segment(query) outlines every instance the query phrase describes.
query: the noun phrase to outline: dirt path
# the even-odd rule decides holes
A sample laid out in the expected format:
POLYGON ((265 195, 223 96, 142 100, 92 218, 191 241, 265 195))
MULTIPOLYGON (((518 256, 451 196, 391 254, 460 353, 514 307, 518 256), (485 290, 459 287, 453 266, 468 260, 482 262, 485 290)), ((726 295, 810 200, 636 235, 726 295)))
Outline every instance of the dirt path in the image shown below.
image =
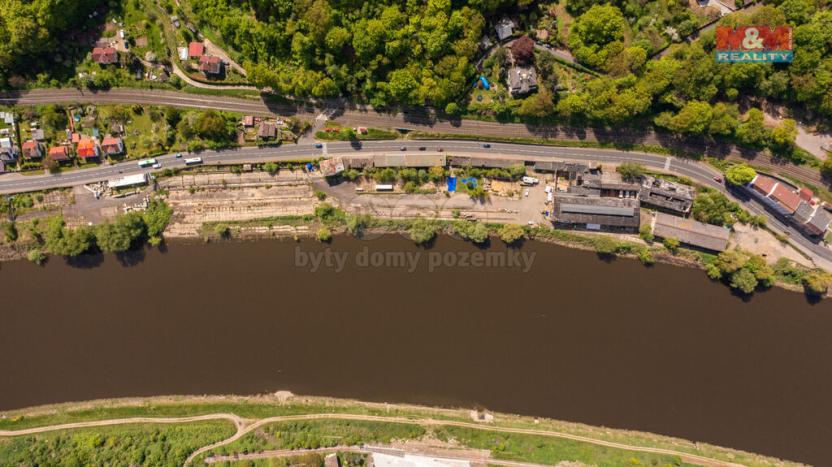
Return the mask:
POLYGON ((223 90, 247 90, 258 91, 258 88, 254 86, 244 85, 217 85, 200 82, 193 79, 179 67, 175 61, 175 57, 171 57, 171 61, 173 73, 181 79, 187 84, 191 86, 204 89, 223 90))
POLYGON ((205 446, 193 452, 185 461, 185 465, 191 464, 196 457, 215 448, 228 445, 257 429, 270 423, 296 421, 319 420, 348 420, 411 424, 426 426, 449 426, 495 432, 542 436, 564 439, 617 449, 680 457, 682 461, 710 467, 723 466, 737 467, 737 464, 674 450, 631 445, 597 439, 561 432, 530 429, 489 426, 475 423, 429 419, 412 419, 408 418, 350 414, 336 414, 332 413, 269 417, 251 422, 234 414, 218 413, 191 417, 165 417, 161 418, 145 417, 125 418, 71 423, 39 427, 20 430, 0 430, 0 437, 7 437, 29 435, 61 430, 141 423, 158 423, 169 424, 213 420, 228 420, 235 424, 237 432, 229 438, 205 446))

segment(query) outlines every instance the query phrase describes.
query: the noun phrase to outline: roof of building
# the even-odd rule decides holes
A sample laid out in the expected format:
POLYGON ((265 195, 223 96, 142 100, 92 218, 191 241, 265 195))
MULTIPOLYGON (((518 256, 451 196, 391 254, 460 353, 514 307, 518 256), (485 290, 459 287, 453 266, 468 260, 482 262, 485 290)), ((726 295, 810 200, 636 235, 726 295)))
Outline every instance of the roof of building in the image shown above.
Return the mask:
POLYGON ((808 201, 812 200, 814 196, 814 195, 813 191, 808 188, 804 187, 801 187, 799 191, 799 195, 803 200, 808 201))
POLYGON ((77 145, 76 150, 77 155, 81 157, 94 157, 98 156, 96 143, 94 140, 85 138, 80 141, 77 145))
POLYGON ((25 151, 34 149, 38 148, 38 144, 37 141, 33 140, 28 140, 23 143, 22 148, 25 151))
POLYGON ((372 166, 373 162, 372 157, 348 157, 346 161, 347 166, 352 169, 362 169, 365 167, 372 166))
POLYGON ((56 161, 62 161, 69 160, 68 151, 66 146, 57 146, 49 149, 48 155, 49 159, 56 161))
POLYGON ((258 138, 275 138, 277 134, 277 130, 276 126, 273 122, 269 122, 263 121, 265 122, 261 122, 258 128, 257 135, 258 138))
POLYGON ((806 223, 809 228, 814 231, 818 234, 823 234, 829 227, 832 222, 832 214, 825 209, 818 207, 815 211, 814 216, 806 223))
POLYGON ((31 133, 33 139, 40 141, 44 140, 45 138, 44 131, 41 129, 33 129, 31 133))
POLYGON ((439 154, 398 154, 394 155, 373 155, 373 165, 376 167, 423 167, 446 166, 446 156, 439 154))
POLYGON ((654 205, 653 206, 683 213, 687 213, 690 209, 692 205, 694 196, 692 187, 686 185, 665 180, 650 176, 644 176, 642 182, 642 186, 639 197, 644 204, 654 205))
POLYGON ((508 72, 508 82, 509 90, 512 94, 521 95, 534 91, 538 88, 537 75, 533 66, 513 66, 508 72))
POLYGON ((560 193, 555 198, 555 217, 557 222, 572 224, 598 224, 608 226, 626 227, 637 228, 639 224, 639 216, 640 212, 638 199, 630 198, 584 196, 560 193))
POLYGON ((495 26, 495 31, 497 35, 499 41, 503 41, 513 36, 513 30, 515 26, 512 20, 508 18, 502 18, 495 26))
POLYGON ((585 173, 592 167, 585 164, 559 161, 536 161, 534 165, 534 170, 544 172, 564 172, 585 173))
POLYGON ((205 48, 203 43, 194 41, 189 43, 188 50, 188 56, 191 58, 199 58, 203 56, 205 48))
POLYGON ((762 174, 758 174, 751 182, 751 187, 760 193, 766 196, 771 193, 775 186, 778 182, 778 180, 768 176, 762 174))
POLYGON ((458 156, 449 156, 449 164, 453 166, 462 167, 496 168, 508 168, 520 164, 524 164, 524 161, 520 160, 502 159, 482 158, 458 156))
POLYGON ((779 182, 774 189, 770 196, 773 200, 775 200, 789 210, 789 211, 794 212, 802 201, 799 195, 788 186, 781 182, 779 182))
POLYGON ((100 146, 102 150, 109 154, 116 154, 120 153, 123 149, 123 143, 121 137, 104 137, 102 141, 100 146))
POLYGON ((641 189, 641 186, 637 183, 626 181, 618 174, 614 172, 613 173, 593 174, 585 175, 582 181, 582 185, 587 188, 601 190, 613 190, 637 192, 641 189))
POLYGON ((93 61, 103 64, 109 64, 114 63, 118 61, 118 54, 116 49, 112 47, 95 47, 92 53, 92 57, 93 61))
POLYGON ((810 204, 802 200, 793 214, 794 220, 801 224, 805 223, 811 219, 814 214, 815 208, 810 204))
POLYGON ((200 59, 200 64, 199 69, 205 73, 216 74, 220 74, 222 66, 222 61, 220 57, 204 55, 200 59))
POLYGON ((142 184, 147 183, 148 179, 148 175, 145 173, 140 173, 138 174, 130 175, 122 177, 123 178, 108 181, 108 188, 119 188, 142 184))
POLYGON ((323 175, 328 177, 336 175, 344 171, 345 167, 343 159, 340 157, 334 157, 329 159, 325 159, 320 162, 320 168, 323 175))
POLYGON ((693 246, 715 251, 724 251, 727 247, 730 231, 726 228, 703 223, 694 220, 662 213, 657 214, 655 226, 653 232, 657 236, 664 238, 672 237, 677 239, 681 242, 693 246))
POLYGON ((249 127, 254 126, 255 120, 254 116, 248 115, 247 115, 242 118, 242 124, 245 126, 249 127))

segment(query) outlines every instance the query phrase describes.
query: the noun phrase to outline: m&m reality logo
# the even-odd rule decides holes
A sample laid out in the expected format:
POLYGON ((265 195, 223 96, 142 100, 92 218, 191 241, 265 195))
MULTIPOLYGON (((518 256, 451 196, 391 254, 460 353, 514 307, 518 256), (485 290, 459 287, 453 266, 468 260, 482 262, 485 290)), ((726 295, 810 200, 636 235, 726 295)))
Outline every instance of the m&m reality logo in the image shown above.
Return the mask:
POLYGON ((787 63, 793 60, 792 42, 792 28, 788 26, 779 26, 775 28, 764 26, 742 26, 735 29, 731 27, 721 26, 716 28, 716 62, 756 62, 787 63))

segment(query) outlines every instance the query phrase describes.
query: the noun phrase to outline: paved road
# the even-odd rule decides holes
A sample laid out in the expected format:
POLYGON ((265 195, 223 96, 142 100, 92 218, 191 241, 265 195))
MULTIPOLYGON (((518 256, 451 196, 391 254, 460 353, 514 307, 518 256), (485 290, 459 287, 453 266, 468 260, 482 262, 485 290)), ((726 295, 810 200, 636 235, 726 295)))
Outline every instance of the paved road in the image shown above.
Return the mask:
MULTIPOLYGON (((446 141, 366 141, 358 148, 347 142, 331 142, 326 144, 327 155, 359 155, 375 153, 390 153, 401 154, 400 147, 405 143, 411 152, 419 152, 417 146, 425 147, 427 151, 436 151, 441 147, 450 154, 486 157, 518 158, 526 160, 546 160, 550 159, 591 161, 606 163, 636 162, 655 170, 669 170, 721 191, 730 197, 737 199, 713 178, 720 174, 708 165, 699 162, 646 153, 586 148, 571 148, 503 143, 491 143, 491 149, 484 149, 482 143, 473 141, 446 141)), ((149 173, 155 170, 139 168, 135 160, 123 163, 50 175, 27 175, 11 174, 0 176, 0 194, 40 190, 49 188, 73 186, 112 179, 139 173, 149 173)), ((205 151, 200 154, 205 164, 257 163, 268 161, 309 160, 324 157, 324 149, 316 148, 312 143, 265 148, 250 147, 217 151, 205 151)), ((737 200, 753 213, 766 216, 769 227, 789 236, 793 242, 812 254, 818 266, 829 268, 832 263, 832 250, 811 241, 794 228, 784 224, 753 200, 737 200)), ((184 157, 177 159, 173 153, 156 158, 164 168, 184 167, 184 157)))

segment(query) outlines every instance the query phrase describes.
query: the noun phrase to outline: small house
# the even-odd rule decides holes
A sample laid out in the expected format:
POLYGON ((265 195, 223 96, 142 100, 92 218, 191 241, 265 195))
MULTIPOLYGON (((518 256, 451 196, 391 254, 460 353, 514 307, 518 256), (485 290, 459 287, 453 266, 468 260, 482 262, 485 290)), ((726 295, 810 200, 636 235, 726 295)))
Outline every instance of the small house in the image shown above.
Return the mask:
POLYGON ((502 18, 495 26, 495 31, 499 42, 505 42, 512 38, 514 34, 515 23, 511 19, 507 18, 502 18))
POLYGON ((326 177, 334 176, 342 173, 345 169, 345 165, 343 159, 340 157, 332 157, 334 158, 322 160, 320 163, 320 167, 322 174, 326 177))
POLYGON ((538 86, 537 74, 533 66, 514 66, 509 70, 508 75, 507 82, 509 90, 512 96, 521 96, 529 94, 537 90, 538 86))
POLYGON ((204 50, 205 50, 203 42, 189 42, 188 51, 188 57, 194 59, 200 59, 204 54, 204 50))
POLYGON ((199 69, 206 75, 218 75, 222 73, 222 69, 223 63, 220 57, 212 56, 208 55, 204 55, 200 58, 199 65, 199 69))
POLYGON ((103 65, 113 64, 118 62, 118 54, 116 49, 112 47, 94 47, 92 54, 92 60, 97 63, 103 65))
POLYGON ((249 128, 254 126, 255 124, 255 120, 254 116, 249 115, 242 117, 242 123, 243 127, 249 128))
POLYGON ((94 139, 84 138, 77 144, 76 149, 76 155, 85 159, 92 159, 100 157, 100 150, 94 139))
POLYGON ((30 159, 39 159, 43 157, 43 151, 41 146, 39 142, 33 139, 24 142, 22 146, 22 153, 25 158, 30 159))
POLYGON ((68 148, 65 146, 57 146, 49 149, 48 155, 48 159, 59 163, 61 162, 65 162, 70 160, 68 148))
POLYGON ((257 138, 261 140, 269 140, 277 138, 277 128, 273 122, 269 122, 263 121, 260 125, 257 132, 257 138))
POLYGON ((642 180, 641 190, 639 196, 643 205, 647 205, 656 209, 684 215, 688 213, 692 207, 694 196, 694 191, 692 187, 651 176, 644 176, 642 180))
POLYGON ((105 155, 110 156, 121 155, 124 151, 124 147, 122 138, 118 137, 104 137, 100 146, 101 150, 105 155))

